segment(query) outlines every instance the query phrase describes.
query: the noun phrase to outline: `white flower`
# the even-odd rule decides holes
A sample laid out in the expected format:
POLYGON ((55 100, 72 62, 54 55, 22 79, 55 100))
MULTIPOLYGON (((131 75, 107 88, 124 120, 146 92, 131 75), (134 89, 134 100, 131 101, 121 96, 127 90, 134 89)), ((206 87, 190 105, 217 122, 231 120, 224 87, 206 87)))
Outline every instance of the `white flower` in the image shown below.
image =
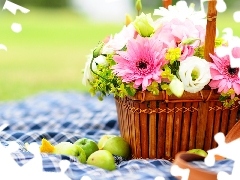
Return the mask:
MULTIPOLYGON (((91 53, 91 54, 87 56, 87 62, 85 64, 84 72, 82 80, 82 84, 85 85, 89 84, 88 83, 88 81, 92 81, 93 79, 93 72, 91 70, 91 62, 93 57, 93 53, 91 53)), ((92 65, 92 70, 95 71, 97 70, 97 66, 96 63, 98 64, 107 65, 106 57, 102 55, 99 56, 93 60, 92 65)))
POLYGON ((192 3, 190 6, 188 6, 186 1, 179 1, 175 4, 177 5, 170 5, 167 9, 163 7, 159 7, 159 9, 155 9, 153 15, 158 15, 162 17, 158 20, 165 21, 169 21, 175 18, 177 18, 181 20, 182 21, 186 21, 184 20, 188 19, 194 22, 195 25, 201 25, 205 26, 206 24, 206 13, 203 11, 195 11, 194 6, 192 3))
POLYGON ((134 37, 135 32, 135 28, 134 28, 133 24, 129 24, 128 26, 124 26, 122 30, 118 33, 114 35, 114 37, 111 36, 108 42, 103 46, 102 53, 105 54, 110 54, 114 52, 114 51, 121 50, 127 43, 129 39, 134 37))
POLYGON ((182 61, 181 61, 179 69, 179 75, 182 82, 183 82, 185 91, 192 93, 195 93, 203 89, 205 85, 207 85, 209 82, 211 78, 210 69, 210 63, 205 60, 195 56, 191 56, 193 57, 188 57, 188 58, 182 61))
POLYGON ((103 65, 107 65, 106 57, 102 55, 101 55, 96 58, 94 60, 95 63, 103 65))
POLYGON ((169 86, 169 88, 174 95, 178 97, 181 97, 184 91, 184 85, 175 75, 174 77, 170 83, 169 86))

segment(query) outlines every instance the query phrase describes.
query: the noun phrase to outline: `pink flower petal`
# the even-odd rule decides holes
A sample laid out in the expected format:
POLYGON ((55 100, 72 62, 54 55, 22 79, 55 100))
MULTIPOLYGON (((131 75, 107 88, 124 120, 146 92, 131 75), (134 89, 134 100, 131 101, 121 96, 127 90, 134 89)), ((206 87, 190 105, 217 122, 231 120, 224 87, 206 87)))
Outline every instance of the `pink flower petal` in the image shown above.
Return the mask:
POLYGON ((233 88, 236 94, 239 95, 240 93, 240 84, 238 83, 233 83, 233 88))
POLYGON ((217 89, 219 85, 220 81, 218 81, 212 80, 211 82, 210 80, 209 86, 213 89, 217 89))
POLYGON ((240 47, 234 47, 232 50, 232 56, 235 58, 240 58, 240 47))
POLYGON ((225 77, 224 76, 220 74, 221 75, 217 74, 219 75, 212 76, 212 80, 221 80, 225 77))
POLYGON ((227 83, 226 79, 224 79, 220 81, 219 86, 218 92, 222 92, 224 89, 227 83))
POLYGON ((137 35, 136 39, 130 39, 127 44, 127 51, 117 51, 118 55, 113 57, 116 63, 113 67, 113 71, 117 76, 121 77, 122 81, 127 82, 133 82, 135 88, 139 88, 140 85, 144 91, 150 84, 154 80, 158 80, 156 81, 161 82, 161 75, 160 77, 161 68, 167 63, 164 58, 165 49, 163 43, 159 42, 159 40, 155 38, 145 38, 137 35))
MULTIPOLYGON (((213 62, 210 67, 211 77, 212 75, 212 80, 209 84, 210 87, 214 89, 217 89, 218 87, 218 92, 225 92, 225 93, 229 91, 229 89, 233 88, 235 92, 239 93, 240 91, 239 89, 240 79, 238 76, 239 68, 231 68, 230 63, 230 56, 228 55, 221 57, 216 56, 218 55, 214 55, 210 54, 211 58, 212 58, 213 62)), ((239 52, 234 52, 237 57, 239 52)))

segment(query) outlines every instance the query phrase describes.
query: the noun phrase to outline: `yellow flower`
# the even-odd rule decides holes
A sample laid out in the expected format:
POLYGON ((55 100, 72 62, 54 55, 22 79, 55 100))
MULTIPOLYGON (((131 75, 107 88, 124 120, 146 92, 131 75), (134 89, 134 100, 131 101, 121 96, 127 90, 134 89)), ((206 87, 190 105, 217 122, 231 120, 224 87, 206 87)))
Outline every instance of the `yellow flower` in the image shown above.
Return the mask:
POLYGON ((175 61, 179 59, 181 56, 181 49, 177 47, 178 48, 169 48, 165 55, 165 59, 170 61, 170 65, 171 64, 175 61))
POLYGON ((53 153, 55 148, 49 141, 44 138, 42 139, 42 143, 40 147, 40 152, 43 153, 53 153))

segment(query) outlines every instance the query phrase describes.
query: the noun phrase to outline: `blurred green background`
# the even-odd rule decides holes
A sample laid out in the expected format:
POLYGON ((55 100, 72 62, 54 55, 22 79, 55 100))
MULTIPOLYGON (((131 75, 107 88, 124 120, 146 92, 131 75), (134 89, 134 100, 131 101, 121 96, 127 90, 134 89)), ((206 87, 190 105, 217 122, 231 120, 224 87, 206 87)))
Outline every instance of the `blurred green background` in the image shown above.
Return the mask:
MULTIPOLYGON (((89 19, 87 15, 72 8, 69 0, 13 0, 13 2, 31 10, 27 15, 19 12, 15 15, 6 10, 0 11, 0 44, 7 45, 8 51, 0 50, 0 101, 4 101, 21 99, 31 95, 45 91, 65 91, 72 90, 82 92, 88 89, 81 84, 82 72, 86 60, 86 56, 91 51, 98 42, 106 37, 119 31, 124 23, 125 18, 123 15, 122 20, 115 22, 109 22, 105 21, 101 22, 89 19), (11 32, 11 26, 14 21, 22 25, 22 32, 18 33, 11 32)), ((240 9, 235 9, 236 5, 230 1, 227 12, 218 15, 218 26, 220 31, 225 27, 233 27, 235 35, 240 35, 240 24, 233 21, 232 14, 235 10, 240 10, 240 9)), ((151 1, 143 0, 144 10, 151 11, 161 5, 161 1, 151 1)), ((0 1, 2 8, 5 1, 0 1)), ((92 7, 96 6, 93 2, 92 7)), ((135 0, 132 0, 133 5, 135 0)))

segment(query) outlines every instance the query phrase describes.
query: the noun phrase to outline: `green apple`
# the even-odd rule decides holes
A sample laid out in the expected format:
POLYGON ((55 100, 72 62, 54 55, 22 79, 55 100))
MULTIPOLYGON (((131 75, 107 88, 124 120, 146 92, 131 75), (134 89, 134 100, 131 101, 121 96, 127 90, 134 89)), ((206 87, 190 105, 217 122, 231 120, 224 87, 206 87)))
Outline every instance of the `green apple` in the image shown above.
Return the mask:
POLYGON ((105 150, 98 150, 91 154, 87 160, 87 164, 91 165, 111 171, 116 169, 115 161, 113 156, 109 151, 105 150))
POLYGON ((130 146, 125 140, 125 139, 119 136, 115 136, 117 137, 113 137, 107 140, 104 145, 102 149, 104 150, 108 150, 110 152, 114 155, 120 156, 124 158, 124 159, 128 159, 129 158, 131 154, 131 150, 130 146))
POLYGON ((102 135, 99 141, 98 142, 98 148, 101 149, 102 149, 107 140, 113 137, 116 137, 116 135, 115 135, 105 134, 107 135, 102 135))
POLYGON ((189 150, 186 152, 195 154, 205 157, 208 155, 207 152, 201 149, 193 149, 189 150))
POLYGON ((77 157, 78 160, 82 163, 86 163, 86 155, 83 149, 79 146, 75 144, 73 144, 70 142, 62 142, 58 143, 58 144, 53 147, 55 147, 53 153, 56 154, 68 155, 77 157))
POLYGON ((86 159, 88 159, 89 156, 94 152, 98 150, 99 150, 98 146, 96 142, 90 139, 86 138, 83 138, 79 139, 75 142, 73 143, 80 146, 84 151, 86 155, 86 159))

